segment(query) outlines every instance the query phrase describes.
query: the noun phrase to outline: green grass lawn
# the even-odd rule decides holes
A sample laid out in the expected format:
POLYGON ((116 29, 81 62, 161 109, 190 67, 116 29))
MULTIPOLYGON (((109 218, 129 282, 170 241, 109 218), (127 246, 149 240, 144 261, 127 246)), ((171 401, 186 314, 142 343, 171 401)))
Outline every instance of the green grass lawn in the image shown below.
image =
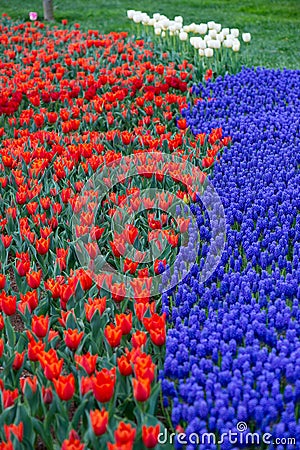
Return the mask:
MULTIPOLYGON (((192 22, 198 23, 213 20, 229 27, 237 27, 252 34, 253 39, 250 48, 251 61, 253 65, 280 68, 300 68, 300 43, 299 39, 300 9, 300 0, 160 0, 155 7, 149 7, 149 1, 143 0, 139 1, 135 0, 54 0, 55 16, 58 22, 65 18, 71 22, 79 22, 83 29, 93 28, 104 32, 124 30, 130 30, 131 23, 127 18, 126 13, 127 9, 137 9, 148 12, 151 16, 155 12, 160 12, 172 18, 176 15, 182 15, 186 24, 192 22)), ((42 0, 0 0, 0 11, 9 15, 14 19, 28 19, 28 11, 37 11, 42 18, 42 0)))

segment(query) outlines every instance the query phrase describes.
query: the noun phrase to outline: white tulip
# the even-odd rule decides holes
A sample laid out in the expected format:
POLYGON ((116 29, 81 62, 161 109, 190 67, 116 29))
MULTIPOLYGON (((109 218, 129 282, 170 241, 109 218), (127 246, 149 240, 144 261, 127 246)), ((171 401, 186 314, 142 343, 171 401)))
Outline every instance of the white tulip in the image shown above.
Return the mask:
POLYGON ((157 21, 160 20, 161 15, 159 14, 161 13, 157 13, 153 14, 153 19, 157 21))
POLYGON ((193 23, 189 25, 190 29, 191 32, 195 32, 196 31, 196 27, 197 27, 195 23, 193 23))
POLYGON ((150 17, 146 14, 144 15, 142 15, 142 24, 144 25, 148 25, 150 20, 150 17))
POLYGON ((227 48, 232 48, 233 43, 232 39, 225 39, 223 43, 223 46, 227 48))
POLYGON ((216 30, 214 29, 210 29, 208 33, 209 36, 213 39, 215 39, 217 34, 216 30))
POLYGON ((225 38, 223 34, 222 33, 218 33, 216 37, 217 40, 222 43, 223 42, 225 38))
POLYGON ((213 57, 214 51, 213 53, 213 49, 210 48, 206 48, 204 51, 204 53, 205 57, 209 57, 207 58, 213 57))
POLYGON ((223 35, 224 36, 230 35, 229 34, 230 32, 229 28, 223 28, 221 32, 223 35))
POLYGON ((237 38, 239 35, 239 30, 235 28, 231 29, 231 34, 232 36, 237 38))
POLYGON ((175 34, 175 32, 171 31, 169 31, 169 36, 174 36, 175 34))
POLYGON ((161 33, 161 37, 164 38, 166 35, 165 31, 162 31, 161 33))
POLYGON ((127 17, 130 19, 132 19, 134 15, 136 12, 135 10, 127 10, 127 17))
POLYGON ((181 16, 176 16, 174 19, 174 21, 179 23, 183 23, 183 17, 181 16))
POLYGON ((175 26, 173 25, 169 25, 168 29, 170 33, 173 33, 174 34, 176 30, 175 26))
POLYGON ((161 22, 162 24, 162 28, 166 30, 168 29, 169 23, 170 22, 169 19, 165 18, 167 19, 163 19, 161 22))
POLYGON ((150 26, 154 26, 155 25, 155 21, 154 18, 150 18, 148 22, 149 27, 150 26))
POLYGON ((198 51, 200 57, 203 57, 204 55, 204 50, 200 48, 198 51))
MULTIPOLYGON (((196 49, 203 49, 203 42, 204 42, 201 37, 197 37, 196 40, 196 44, 194 45, 196 49)), ((206 48, 206 43, 205 46, 206 48)))
POLYGON ((242 40, 246 43, 247 43, 251 41, 251 34, 249 33, 242 33, 242 40))
POLYGON ((203 23, 202 23, 198 26, 199 34, 205 35, 207 32, 208 27, 207 24, 203 23))
POLYGON ((161 35, 162 30, 160 30, 162 29, 157 27, 155 28, 154 29, 155 35, 159 36, 160 35, 161 35))
POLYGON ((215 41, 210 39, 206 41, 206 43, 207 47, 214 48, 214 43, 215 41))
POLYGON ((138 23, 142 22, 143 18, 141 14, 134 14, 133 19, 134 23, 138 23))
POLYGON ((194 36, 195 37, 191 37, 190 40, 191 45, 196 49, 200 48, 198 46, 198 38, 194 36))
POLYGON ((220 32, 222 27, 221 24, 215 23, 214 28, 218 34, 220 32))
POLYGON ((205 39, 203 40, 207 42, 208 41, 211 39, 209 35, 206 35, 206 37, 205 35, 203 39, 205 39))
POLYGON ((207 23, 208 29, 214 29, 215 25, 215 22, 214 21, 210 21, 207 23))
POLYGON ((202 38, 200 42, 199 40, 199 49, 203 50, 207 47, 206 40, 205 42, 202 38))
POLYGON ((210 47, 214 49, 218 49, 222 46, 221 45, 220 41, 216 40, 211 40, 207 41, 207 46, 210 47))
POLYGON ((186 41, 188 38, 188 34, 186 32, 182 31, 179 33, 179 39, 182 41, 186 41))
POLYGON ((189 33, 190 31, 190 26, 189 25, 185 25, 184 27, 183 25, 183 31, 189 33))
POLYGON ((235 35, 230 34, 226 36, 227 41, 228 40, 231 40, 233 43, 236 38, 237 40, 237 37, 233 36, 235 35))
POLYGON ((234 52, 238 52, 240 49, 240 43, 239 41, 234 43, 233 42, 232 49, 234 52))

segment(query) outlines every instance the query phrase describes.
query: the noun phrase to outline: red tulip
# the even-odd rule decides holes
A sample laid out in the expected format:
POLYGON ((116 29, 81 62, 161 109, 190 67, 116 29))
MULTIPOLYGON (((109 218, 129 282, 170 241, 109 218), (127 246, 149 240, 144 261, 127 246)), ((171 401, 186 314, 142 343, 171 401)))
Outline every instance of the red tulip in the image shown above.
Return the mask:
POLYGON ((13 367, 13 370, 18 370, 22 367, 24 360, 24 356, 25 352, 24 351, 21 353, 16 352, 12 367, 13 367))
POLYGON ((4 274, 0 274, 0 290, 4 289, 6 282, 6 276, 4 274))
POLYGON ((12 434, 17 437, 18 441, 21 442, 22 442, 23 438, 23 433, 24 429, 23 424, 21 421, 18 425, 12 424, 10 425, 4 424, 4 433, 7 441, 10 440, 12 434))
POLYGON ((31 271, 27 273, 26 274, 26 278, 28 286, 32 289, 36 289, 40 286, 42 271, 40 270, 38 271, 31 271))
POLYGON ((44 351, 45 347, 45 343, 44 343, 40 341, 36 342, 33 337, 29 339, 28 348, 28 359, 31 361, 35 361, 35 362, 39 360, 39 355, 44 351))
POLYGON ((2 392, 2 399, 4 408, 7 408, 13 405, 15 401, 19 396, 19 393, 17 388, 14 390, 9 390, 3 389, 2 392))
POLYGON ((111 347, 116 347, 120 344, 122 337, 122 329, 119 327, 114 325, 114 324, 110 324, 106 326, 104 330, 104 334, 108 342, 111 347))
POLYGON ((93 283, 93 280, 90 274, 86 271, 81 269, 77 273, 81 286, 84 291, 86 291, 90 289, 93 283))
POLYGON ((35 334, 36 336, 40 338, 44 338, 46 335, 48 331, 49 323, 49 316, 43 316, 45 315, 38 316, 34 315, 32 318, 31 325, 32 330, 35 334))
POLYGON ((89 352, 83 355, 75 355, 75 361, 79 367, 80 366, 83 367, 87 374, 90 375, 95 371, 98 355, 91 355, 89 352))
POLYGON ((130 314, 116 314, 115 319, 116 317, 116 321, 117 327, 120 327, 122 331, 122 334, 125 335, 129 334, 132 328, 132 313, 128 313, 130 314))
POLYGON ((2 357, 4 350, 4 342, 2 338, 0 338, 0 358, 2 357))
POLYGON ((117 358, 117 362, 119 370, 122 376, 128 376, 132 374, 133 372, 133 371, 130 359, 128 359, 128 357, 124 355, 120 356, 122 357, 117 358))
POLYGON ((20 276, 22 277, 26 275, 26 273, 28 273, 30 269, 30 263, 29 259, 27 260, 21 260, 23 259, 16 261, 16 268, 19 275, 20 276))
POLYGON ((133 384, 133 391, 135 399, 140 402, 145 402, 149 397, 151 392, 151 388, 149 379, 143 379, 141 378, 137 379, 133 378, 132 380, 133 384))
POLYGON ((5 292, 2 292, 0 295, 0 307, 5 314, 9 316, 15 314, 16 310, 16 297, 14 296, 7 296, 5 292))
POLYGON ((84 332, 79 332, 78 329, 69 329, 64 331, 65 341, 66 345, 72 350, 76 350, 77 349, 84 334, 84 332))
POLYGON ((128 443, 133 443, 136 435, 136 429, 131 426, 130 424, 126 424, 125 422, 121 421, 118 426, 114 434, 116 443, 118 446, 122 446, 128 443))
POLYGON ((109 370, 105 368, 100 371, 101 372, 96 372, 96 376, 92 377, 92 387, 94 395, 97 400, 102 403, 107 403, 112 397, 114 392, 114 388, 116 380, 116 368, 109 370))
POLYGON ((83 450, 85 446, 83 443, 81 443, 78 435, 76 431, 72 429, 69 435, 69 438, 63 441, 62 445, 61 450, 83 450))
POLYGON ((11 244, 13 237, 11 236, 6 235, 2 235, 1 238, 2 241, 5 248, 7 249, 11 244))
POLYGON ((41 255, 45 255, 48 251, 50 246, 50 239, 48 238, 49 239, 40 238, 40 239, 36 241, 36 248, 37 252, 41 255))
POLYGON ((139 330, 138 330, 133 334, 132 335, 131 342, 134 348, 138 348, 144 346, 147 340, 147 334, 139 330))
POLYGON ((150 426, 148 427, 144 425, 142 427, 142 439, 144 444, 146 448, 153 448, 157 445, 158 441, 158 436, 160 432, 160 427, 158 423, 154 428, 154 426, 150 426))
POLYGON ((23 394, 25 394, 25 390, 27 385, 28 385, 33 393, 35 393, 37 389, 37 376, 32 376, 34 377, 25 376, 27 377, 20 378, 20 384, 23 394))
POLYGON ((75 379, 73 374, 70 374, 66 376, 61 376, 57 379, 53 379, 53 384, 54 382, 55 389, 60 399, 66 401, 70 400, 73 396, 75 392, 75 379))
POLYGON ((58 379, 61 373, 63 364, 63 360, 61 358, 59 361, 51 362, 46 363, 44 367, 44 374, 47 379, 51 381, 55 380, 53 379, 58 379))
POLYGON ((96 436, 100 436, 106 432, 108 423, 108 418, 109 416, 107 411, 103 408, 99 410, 90 411, 90 418, 92 426, 94 433, 96 436))
POLYGON ((47 388, 46 389, 43 385, 42 387, 42 391, 43 401, 45 404, 51 404, 53 399, 53 394, 52 389, 51 387, 47 388))

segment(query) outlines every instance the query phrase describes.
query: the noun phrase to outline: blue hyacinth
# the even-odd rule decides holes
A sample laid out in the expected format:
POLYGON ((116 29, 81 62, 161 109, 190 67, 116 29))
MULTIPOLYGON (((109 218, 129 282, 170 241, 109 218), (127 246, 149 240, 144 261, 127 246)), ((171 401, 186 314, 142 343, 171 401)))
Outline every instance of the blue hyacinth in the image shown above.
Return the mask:
MULTIPOLYGON (((224 135, 231 135, 232 145, 225 150, 211 180, 221 199, 225 210, 227 242, 220 264, 208 281, 199 284, 199 271, 209 248, 210 226, 195 209, 200 235, 208 244, 202 246, 202 261, 199 268, 194 268, 181 284, 173 300, 173 308, 169 314, 170 328, 167 337, 166 359, 162 376, 164 397, 172 401, 172 421, 174 426, 183 425, 188 433, 211 432, 222 433, 234 428, 239 421, 244 421, 253 432, 270 433, 275 437, 296 437, 300 449, 300 310, 299 306, 300 294, 300 170, 300 71, 257 69, 243 69, 241 73, 194 86, 193 93, 204 100, 182 112, 193 134, 208 133, 214 128, 222 127, 224 135)), ((233 449, 227 441, 220 447, 233 449)), ((187 448, 205 448, 190 443, 187 448)), ((168 298, 164 296, 165 307, 169 307, 168 298)))

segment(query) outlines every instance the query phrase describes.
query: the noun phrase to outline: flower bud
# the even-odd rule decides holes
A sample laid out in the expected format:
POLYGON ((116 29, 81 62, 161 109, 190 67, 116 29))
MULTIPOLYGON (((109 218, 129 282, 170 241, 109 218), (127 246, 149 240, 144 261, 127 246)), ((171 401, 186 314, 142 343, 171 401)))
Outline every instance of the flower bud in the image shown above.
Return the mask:
POLYGON ((213 57, 213 55, 214 53, 212 48, 206 48, 205 50, 204 48, 204 53, 205 57, 213 57))
POLYGON ((232 36, 237 38, 239 35, 239 30, 236 28, 232 28, 231 30, 231 34, 232 36))
POLYGON ((247 43, 251 41, 251 34, 249 33, 242 33, 242 38, 243 42, 247 43))
POLYGON ((188 37, 188 34, 186 32, 182 31, 179 33, 179 39, 182 41, 186 41, 188 37))

